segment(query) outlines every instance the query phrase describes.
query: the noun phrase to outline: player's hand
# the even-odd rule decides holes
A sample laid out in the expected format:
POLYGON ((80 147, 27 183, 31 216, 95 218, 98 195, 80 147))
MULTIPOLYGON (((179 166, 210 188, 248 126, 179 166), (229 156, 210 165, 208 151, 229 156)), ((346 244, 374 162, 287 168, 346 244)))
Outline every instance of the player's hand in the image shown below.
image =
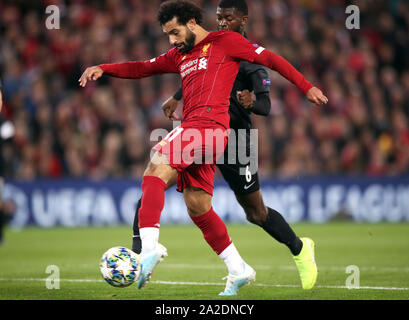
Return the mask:
POLYGON ((179 118, 175 112, 178 106, 178 100, 177 100, 173 97, 169 97, 162 105, 162 109, 166 117, 170 119, 171 120, 179 120, 179 118))
POLYGON ((309 101, 319 106, 324 105, 328 103, 328 98, 323 94, 321 90, 316 87, 312 87, 307 93, 306 96, 309 101))
POLYGON ((245 109, 249 109, 253 107, 253 98, 250 92, 247 89, 242 91, 237 91, 237 98, 239 102, 245 109))
POLYGON ((100 78, 103 74, 103 70, 98 66, 94 66, 86 69, 79 80, 79 83, 81 87, 85 87, 88 81, 95 81, 100 78))

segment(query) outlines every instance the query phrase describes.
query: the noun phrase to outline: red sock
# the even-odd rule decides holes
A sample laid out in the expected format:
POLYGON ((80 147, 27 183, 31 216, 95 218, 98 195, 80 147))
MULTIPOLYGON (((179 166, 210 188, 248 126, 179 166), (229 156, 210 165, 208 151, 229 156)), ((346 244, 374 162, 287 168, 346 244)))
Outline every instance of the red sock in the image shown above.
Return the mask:
POLYGON ((227 229, 224 223, 220 218, 214 211, 211 207, 210 211, 202 215, 195 217, 191 217, 192 221, 200 228, 203 234, 206 241, 210 246, 218 255, 224 251, 232 242, 228 234, 227 229))
POLYGON ((161 179, 157 177, 151 176, 144 176, 142 184, 142 196, 141 205, 138 216, 139 218, 139 228, 153 227, 160 228, 160 219, 161 213, 164 207, 165 197, 166 183, 161 179))

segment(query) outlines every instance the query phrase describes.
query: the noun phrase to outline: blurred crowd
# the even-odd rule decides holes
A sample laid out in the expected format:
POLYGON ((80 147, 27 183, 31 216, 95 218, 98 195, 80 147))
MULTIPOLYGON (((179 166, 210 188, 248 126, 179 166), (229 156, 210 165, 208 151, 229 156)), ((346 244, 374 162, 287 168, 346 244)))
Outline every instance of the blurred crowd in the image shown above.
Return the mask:
MULTIPOLYGON (((14 143, 2 149, 6 178, 28 180, 37 178, 90 177, 95 179, 125 177, 140 178, 150 156, 150 132, 156 128, 172 129, 173 124, 162 115, 161 104, 181 86, 177 75, 165 75, 135 81, 104 77, 97 83, 89 83, 85 89, 78 87, 78 79, 86 67, 103 63, 149 59, 169 50, 169 42, 155 19, 160 0, 95 0, 15 1, 1 0, 0 5, 0 70, 4 103, 2 114, 15 125, 14 143), (60 10, 60 29, 47 30, 45 22, 48 15, 44 9, 49 5, 57 5, 60 10)), ((334 174, 362 174, 374 176, 409 174, 409 5, 407 1, 357 1, 360 12, 360 29, 347 30, 345 8, 355 2, 336 0, 327 1, 309 0, 248 0, 250 21, 246 30, 249 38, 287 59, 328 96, 330 102, 324 109, 311 105, 294 86, 275 72, 271 71, 271 114, 267 117, 253 116, 253 125, 259 129, 259 165, 262 179, 272 176, 291 177, 334 174)), ((215 10, 218 1, 197 1, 206 11, 205 28, 216 30, 215 10)))

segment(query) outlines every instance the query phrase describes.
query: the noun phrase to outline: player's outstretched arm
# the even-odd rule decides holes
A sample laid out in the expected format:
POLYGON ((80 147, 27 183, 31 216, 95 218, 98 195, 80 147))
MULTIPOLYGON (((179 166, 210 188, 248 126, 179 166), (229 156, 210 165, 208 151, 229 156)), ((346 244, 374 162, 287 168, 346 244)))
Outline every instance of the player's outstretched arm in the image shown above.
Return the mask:
POLYGON ((102 69, 98 66, 94 66, 86 69, 82 75, 79 80, 79 84, 81 87, 85 87, 88 81, 95 81, 100 78, 103 74, 104 73, 102 69))
POLYGON ((238 59, 248 61, 252 63, 259 64, 277 72, 298 87, 300 91, 304 93, 308 100, 318 105, 326 104, 328 100, 319 89, 313 86, 310 82, 305 79, 306 78, 284 58, 262 47, 252 43, 236 32, 227 31, 222 35, 223 45, 227 53, 231 56, 238 59))
POLYGON ((123 62, 125 63, 103 64, 99 65, 90 67, 86 69, 79 80, 80 86, 85 87, 88 81, 95 81, 100 78, 104 74, 109 75, 114 77, 131 79, 136 78, 140 78, 146 76, 140 72, 138 72, 138 68, 143 71, 148 68, 143 68, 145 62, 123 62))
POLYGON ((313 87, 307 91, 306 96, 309 101, 319 106, 324 105, 328 103, 328 98, 323 94, 321 90, 316 87, 313 87))
POLYGON ((177 65, 175 62, 176 49, 171 49, 170 51, 156 58, 144 61, 133 61, 118 63, 106 64, 102 64, 93 67, 87 68, 79 80, 81 86, 85 87, 87 81, 94 81, 101 77, 103 74, 118 78, 131 79, 138 79, 166 73, 178 73, 177 65))
POLYGON ((319 106, 321 106, 328 103, 328 98, 323 94, 321 90, 314 86, 308 81, 307 81, 303 75, 290 64, 287 60, 282 57, 277 55, 270 51, 264 49, 255 58, 255 62, 263 65, 269 68, 278 72, 278 73, 298 87, 306 96, 309 101, 319 106))

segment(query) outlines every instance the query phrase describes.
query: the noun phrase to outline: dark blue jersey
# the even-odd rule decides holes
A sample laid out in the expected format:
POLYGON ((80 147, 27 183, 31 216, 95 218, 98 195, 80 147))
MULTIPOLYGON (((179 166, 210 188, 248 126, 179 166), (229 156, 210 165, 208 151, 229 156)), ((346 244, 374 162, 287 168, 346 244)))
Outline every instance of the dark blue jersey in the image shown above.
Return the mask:
POLYGON ((240 63, 240 68, 234 83, 230 98, 230 105, 229 109, 230 119, 230 127, 233 129, 249 129, 252 127, 250 115, 253 113, 261 115, 268 115, 270 108, 270 102, 269 95, 271 82, 270 82, 268 70, 263 66, 244 61, 240 63), (247 90, 251 92, 253 91, 256 96, 256 101, 251 109, 245 109, 240 103, 237 98, 237 91, 247 90))

